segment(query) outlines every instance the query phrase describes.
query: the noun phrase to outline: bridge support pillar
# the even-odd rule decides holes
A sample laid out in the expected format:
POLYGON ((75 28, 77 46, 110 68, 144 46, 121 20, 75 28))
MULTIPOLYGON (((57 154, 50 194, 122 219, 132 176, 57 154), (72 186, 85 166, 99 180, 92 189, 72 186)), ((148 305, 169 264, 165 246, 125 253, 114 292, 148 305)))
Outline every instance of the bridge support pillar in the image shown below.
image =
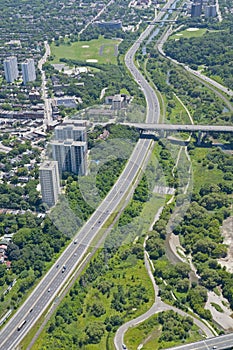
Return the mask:
POLYGON ((203 137, 202 132, 203 131, 198 131, 198 140, 197 144, 200 145, 202 141, 202 135, 203 137))
POLYGON ((159 137, 161 138, 165 138, 166 136, 166 131, 164 130, 160 130, 159 133, 159 137))

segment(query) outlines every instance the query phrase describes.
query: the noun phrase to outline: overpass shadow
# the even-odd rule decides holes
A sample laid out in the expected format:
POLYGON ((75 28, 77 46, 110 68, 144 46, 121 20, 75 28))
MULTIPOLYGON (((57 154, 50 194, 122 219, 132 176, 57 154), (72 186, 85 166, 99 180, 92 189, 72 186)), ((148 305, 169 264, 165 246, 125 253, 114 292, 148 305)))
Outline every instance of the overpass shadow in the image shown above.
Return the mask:
POLYGON ((148 139, 156 141, 159 141, 162 137, 163 139, 165 138, 169 140, 172 144, 183 146, 187 146, 189 143, 189 141, 187 141, 170 137, 171 136, 165 137, 167 136, 163 137, 158 135, 156 135, 152 133, 151 134, 147 133, 141 133, 140 136, 141 139, 148 139))

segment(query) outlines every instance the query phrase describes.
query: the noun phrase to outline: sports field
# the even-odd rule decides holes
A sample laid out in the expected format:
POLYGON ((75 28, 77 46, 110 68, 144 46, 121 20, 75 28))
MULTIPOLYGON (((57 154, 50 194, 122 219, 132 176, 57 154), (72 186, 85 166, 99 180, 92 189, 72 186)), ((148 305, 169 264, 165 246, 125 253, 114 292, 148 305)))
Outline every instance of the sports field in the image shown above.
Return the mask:
POLYGON ((120 39, 104 39, 103 37, 99 37, 99 39, 88 41, 81 41, 75 42, 71 44, 61 44, 57 47, 54 42, 51 45, 51 54, 55 57, 51 63, 59 63, 60 58, 73 59, 80 60, 86 62, 90 62, 102 64, 110 63, 117 64, 118 46, 121 41, 120 39))

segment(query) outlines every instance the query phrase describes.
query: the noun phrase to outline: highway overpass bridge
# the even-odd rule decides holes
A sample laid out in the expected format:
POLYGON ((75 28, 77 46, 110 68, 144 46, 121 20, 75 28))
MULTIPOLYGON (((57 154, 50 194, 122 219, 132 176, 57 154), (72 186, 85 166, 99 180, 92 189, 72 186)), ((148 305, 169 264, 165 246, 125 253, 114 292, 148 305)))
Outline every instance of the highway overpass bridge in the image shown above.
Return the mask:
POLYGON ((137 128, 138 129, 142 131, 158 131, 179 132, 211 132, 232 133, 233 131, 233 126, 213 125, 193 125, 189 124, 184 125, 172 124, 156 124, 136 123, 122 123, 122 125, 126 125, 137 128))
POLYGON ((151 22, 147 22, 151 25, 153 25, 159 23, 175 23, 178 21, 176 20, 155 20, 151 22))

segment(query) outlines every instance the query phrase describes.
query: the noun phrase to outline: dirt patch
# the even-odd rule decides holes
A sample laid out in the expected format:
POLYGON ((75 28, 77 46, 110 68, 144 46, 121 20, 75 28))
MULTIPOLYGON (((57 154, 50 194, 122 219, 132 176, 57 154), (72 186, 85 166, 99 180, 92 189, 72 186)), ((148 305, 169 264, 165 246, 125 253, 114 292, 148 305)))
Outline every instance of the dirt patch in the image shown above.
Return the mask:
POLYGON ((223 243, 228 245, 228 249, 227 256, 224 258, 218 260, 218 261, 221 265, 226 267, 227 271, 233 273, 233 216, 231 216, 223 222, 223 225, 221 229, 222 237, 223 235, 224 239, 223 243))

